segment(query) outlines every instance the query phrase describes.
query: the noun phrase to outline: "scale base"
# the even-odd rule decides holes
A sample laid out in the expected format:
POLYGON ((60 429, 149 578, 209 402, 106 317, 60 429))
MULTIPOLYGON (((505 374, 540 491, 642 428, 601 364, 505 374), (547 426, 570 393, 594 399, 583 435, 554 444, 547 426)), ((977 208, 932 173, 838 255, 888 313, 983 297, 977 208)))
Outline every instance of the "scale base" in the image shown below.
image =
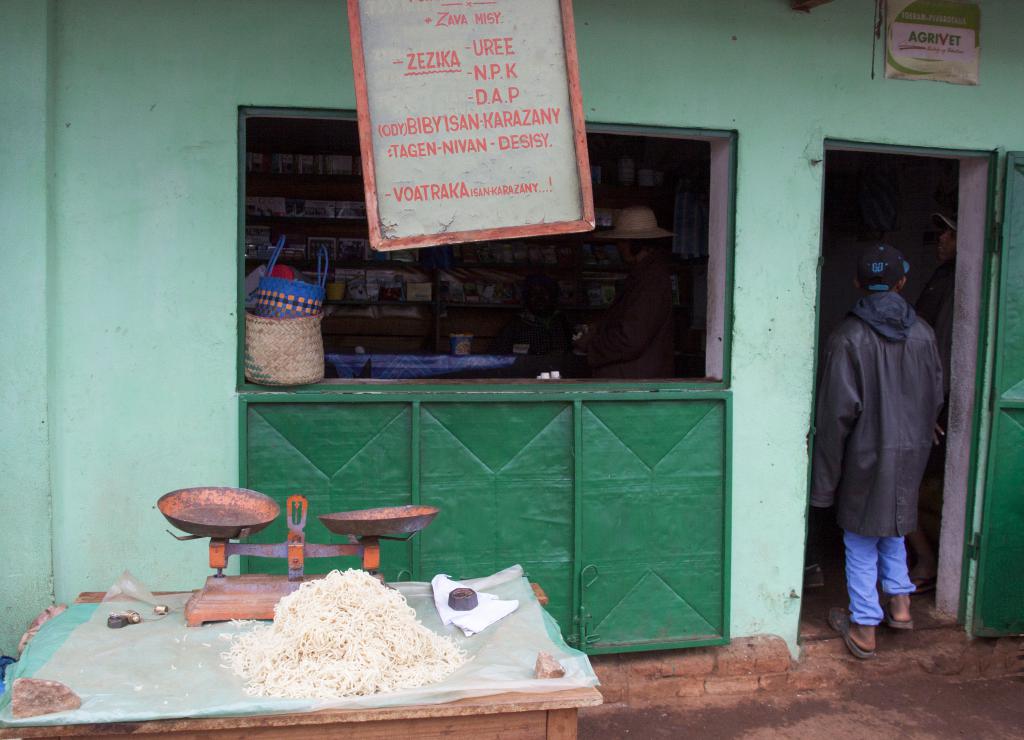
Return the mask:
POLYGON ((194 592, 185 607, 185 616, 188 627, 200 626, 204 623, 239 619, 273 620, 275 606, 281 598, 295 591, 305 581, 317 579, 323 576, 305 575, 302 581, 290 581, 283 575, 248 574, 239 576, 208 577, 204 588, 194 592))

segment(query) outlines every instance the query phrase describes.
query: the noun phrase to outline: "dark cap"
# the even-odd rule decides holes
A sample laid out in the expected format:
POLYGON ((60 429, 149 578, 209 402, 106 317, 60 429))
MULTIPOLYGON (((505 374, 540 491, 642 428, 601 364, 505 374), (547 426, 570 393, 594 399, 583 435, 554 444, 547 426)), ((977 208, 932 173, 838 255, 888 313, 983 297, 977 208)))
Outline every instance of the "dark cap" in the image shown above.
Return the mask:
POLYGON ((879 244, 865 250, 859 258, 857 268, 857 278, 861 287, 873 291, 888 291, 893 289, 899 281, 903 277, 909 272, 909 266, 900 251, 888 245, 879 244))
POLYGON ((933 225, 937 228, 943 231, 947 230, 957 231, 957 220, 938 212, 932 214, 933 225))

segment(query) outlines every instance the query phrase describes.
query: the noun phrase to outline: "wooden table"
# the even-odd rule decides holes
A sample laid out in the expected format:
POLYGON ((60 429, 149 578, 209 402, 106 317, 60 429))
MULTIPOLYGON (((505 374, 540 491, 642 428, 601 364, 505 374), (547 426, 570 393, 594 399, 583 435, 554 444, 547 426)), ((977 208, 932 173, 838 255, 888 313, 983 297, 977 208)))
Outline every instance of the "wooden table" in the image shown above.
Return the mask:
POLYGON ((359 710, 335 710, 279 715, 266 715, 205 719, 177 719, 137 722, 71 725, 47 727, 0 728, 0 738, 122 738, 129 736, 138 740, 209 738, 215 740, 241 740, 249 738, 357 738, 361 740, 455 738, 517 740, 529 738, 547 738, 551 740, 571 740, 577 737, 577 708, 602 704, 602 697, 594 687, 537 694, 503 694, 438 704, 359 710))
MULTIPOLYGON (((241 740, 251 738, 357 738, 361 740, 455 738, 517 740, 529 738, 547 738, 551 740, 571 740, 577 737, 577 712, 579 708, 600 705, 603 701, 598 689, 589 687, 558 692, 536 693, 506 693, 445 703, 372 709, 330 710, 292 714, 264 715, 204 719, 175 719, 134 722, 32 727, 0 728, 0 738, 123 738, 129 736, 138 740, 210 738, 214 740, 241 740)), ((99 601, 103 593, 82 593, 77 601, 82 604, 99 601)), ((540 591, 537 595, 546 601, 547 597, 540 591)))

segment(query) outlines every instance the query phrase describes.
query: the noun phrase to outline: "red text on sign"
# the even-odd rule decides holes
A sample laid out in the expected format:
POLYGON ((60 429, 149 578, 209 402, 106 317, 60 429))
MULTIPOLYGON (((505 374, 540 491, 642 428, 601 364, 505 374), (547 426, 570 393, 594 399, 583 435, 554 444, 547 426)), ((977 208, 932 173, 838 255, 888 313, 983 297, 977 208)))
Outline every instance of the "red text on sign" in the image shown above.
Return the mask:
POLYGON ((500 23, 501 12, 477 12, 474 16, 475 23, 478 25, 496 25, 500 23))
POLYGON ((512 45, 513 37, 491 37, 493 38, 473 39, 473 51, 476 56, 505 56, 516 55, 512 45))
POLYGON ((503 151, 521 149, 547 148, 550 146, 549 141, 549 134, 533 133, 535 134, 503 135, 498 137, 498 143, 499 149, 503 151))
POLYGON ((438 27, 444 27, 462 25, 468 25, 468 17, 464 14, 449 13, 444 11, 440 11, 434 25, 438 27))
POLYGON ((460 69, 461 63, 457 51, 453 49, 441 50, 407 53, 406 57, 407 61, 406 71, 432 71, 454 69, 460 69))
POLYGON ((500 88, 494 88, 490 90, 479 88, 475 89, 475 101, 477 105, 493 104, 498 103, 513 103, 521 94, 519 88, 514 86, 510 86, 503 90, 500 88))
POLYGON ((504 65, 496 63, 481 65, 474 65, 473 75, 475 80, 512 79, 518 79, 518 74, 516 69, 517 63, 505 63, 504 65))

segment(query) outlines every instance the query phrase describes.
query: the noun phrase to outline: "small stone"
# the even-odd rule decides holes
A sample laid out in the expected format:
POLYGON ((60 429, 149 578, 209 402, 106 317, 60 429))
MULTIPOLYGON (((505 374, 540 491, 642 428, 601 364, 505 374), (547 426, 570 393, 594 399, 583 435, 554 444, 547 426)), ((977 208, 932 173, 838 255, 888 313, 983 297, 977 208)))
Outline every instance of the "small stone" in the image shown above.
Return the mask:
POLYGON ((561 664, 552 656, 545 652, 539 652, 537 658, 535 666, 535 678, 541 679, 560 678, 565 675, 565 670, 561 664))
POLYGON ((24 718, 81 708, 81 698, 65 684, 55 681, 26 678, 19 678, 14 681, 12 688, 12 713, 15 718, 24 718))

